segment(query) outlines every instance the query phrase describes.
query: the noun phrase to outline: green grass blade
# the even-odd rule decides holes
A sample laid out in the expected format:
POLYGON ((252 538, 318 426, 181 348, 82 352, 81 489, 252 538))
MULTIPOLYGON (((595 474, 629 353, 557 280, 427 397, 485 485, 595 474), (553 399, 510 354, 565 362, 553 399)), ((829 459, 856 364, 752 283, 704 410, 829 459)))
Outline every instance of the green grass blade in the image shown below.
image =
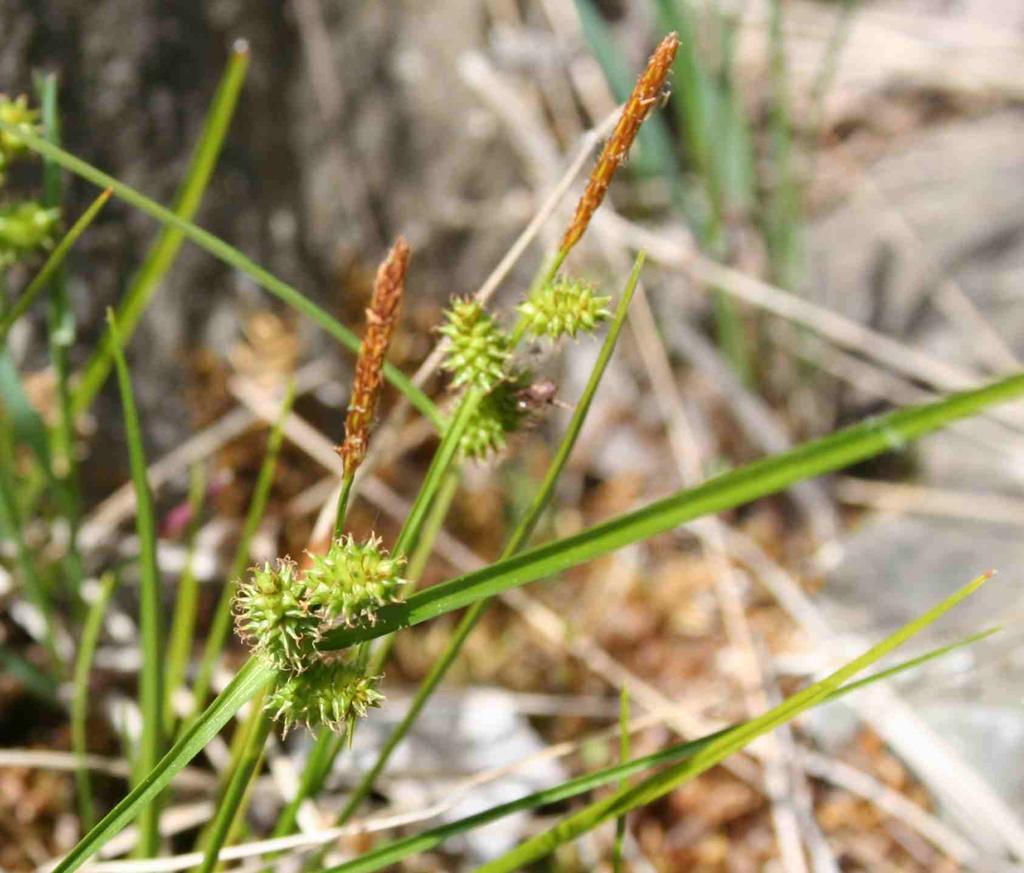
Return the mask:
MULTIPOLYGON (((71 708, 72 749, 83 761, 88 752, 88 720, 90 693, 89 681, 93 658, 102 628, 102 622, 118 581, 115 573, 106 573, 101 581, 99 592, 88 610, 79 643, 73 677, 73 694, 71 708)), ((95 821, 95 813, 89 768, 83 764, 75 772, 75 787, 81 827, 86 830, 92 827, 95 821)))
MULTIPOLYGON (((29 148, 101 188, 111 188, 116 196, 160 222, 181 231, 184 236, 223 262, 247 275, 258 285, 313 321, 340 343, 353 352, 358 352, 360 341, 357 336, 296 289, 271 274, 235 248, 136 190, 32 133, 0 121, 0 131, 15 133, 29 148)), ((388 381, 404 394, 414 407, 440 429, 444 424, 443 417, 432 401, 399 370, 390 364, 384 364, 384 374, 388 381)))
POLYGON ((932 649, 922 654, 891 667, 873 674, 866 678, 845 683, 837 695, 842 696, 856 691, 885 679, 891 678, 906 671, 923 665, 946 655, 956 650, 966 647, 989 637, 1001 631, 1003 626, 995 626, 967 636, 946 645, 932 649))
MULTIPOLYGON (((55 270, 49 283, 48 340, 51 360, 57 382, 58 418, 52 433, 52 483, 55 487, 62 514, 68 525, 68 544, 63 563, 67 588, 71 596, 73 613, 77 620, 82 609, 80 590, 84 569, 78 546, 78 531, 81 499, 75 445, 75 434, 70 402, 70 351, 76 336, 75 314, 70 302, 65 270, 62 266, 55 270)), ((60 125, 57 76, 50 73, 35 77, 45 139, 55 145, 60 146, 60 125)), ((48 160, 43 161, 43 204, 49 208, 62 209, 63 189, 63 172, 59 166, 48 160)), ((69 231, 69 236, 80 234, 91 209, 69 231)), ((103 192, 94 207, 97 212, 112 192, 103 192)))
POLYGON ((0 344, 4 343, 11 328, 28 310, 39 295, 47 288, 62 266, 71 248, 96 217, 102 208, 110 198, 113 192, 107 189, 98 196, 63 237, 49 255, 43 266, 11 307, 0 320, 0 344))
POLYGON ((404 627, 414 625, 512 588, 554 575, 632 543, 660 534, 701 516, 729 510, 785 489, 802 480, 829 473, 903 445, 925 434, 998 403, 1024 396, 1024 375, 1016 375, 976 389, 954 394, 933 403, 907 408, 862 423, 719 476, 689 490, 685 490, 562 539, 544 545, 412 595, 406 602, 382 608, 374 628, 337 629, 324 638, 322 649, 342 648, 404 627))
POLYGON ((205 703, 215 667, 230 633, 232 620, 231 608, 238 581, 244 572, 249 561, 252 539, 263 520, 283 439, 283 429, 295 399, 295 384, 289 382, 278 417, 268 437, 267 447, 261 464, 241 535, 209 629, 193 687, 195 712, 200 712, 205 703))
POLYGON ((801 191, 794 169, 793 152, 793 135, 789 112, 790 99, 787 91, 785 46, 783 30, 783 10, 781 0, 771 0, 769 54, 771 97, 768 119, 768 128, 771 163, 771 180, 764 209, 763 232, 769 257, 772 280, 781 287, 792 290, 798 282, 800 266, 800 229, 801 191))
MULTIPOLYGON (((174 213, 188 221, 195 215, 208 185, 218 158, 244 82, 249 62, 249 50, 243 46, 232 51, 226 70, 217 90, 183 183, 175 200, 174 213)), ((175 261, 184 239, 183 230, 165 224, 115 311, 123 346, 130 341, 138 322, 164 277, 175 261)), ((75 391, 72 404, 74 413, 79 414, 87 409, 109 374, 113 357, 112 338, 108 333, 93 354, 75 391)))
POLYGON ((229 684, 185 734, 144 778, 96 825, 54 869, 52 873, 69 873, 82 865, 161 793, 175 776, 223 727, 247 701, 268 684, 275 675, 275 671, 257 659, 250 659, 229 684))
MULTIPOLYGON (((58 106, 58 83, 57 74, 51 73, 36 74, 34 78, 35 89, 39 100, 41 122, 47 140, 57 145, 60 145, 60 122, 58 106)), ((58 165, 48 161, 43 162, 43 204, 47 207, 61 207, 63 185, 62 172, 58 165)))
MULTIPOLYGON (((725 224, 729 216, 751 192, 741 192, 731 187, 744 181, 740 169, 753 166, 754 156, 747 139, 743 139, 744 127, 736 122, 743 112, 738 98, 727 84, 717 79, 699 50, 695 17, 687 0, 655 0, 660 29, 677 31, 681 43, 673 67, 674 98, 672 102, 688 160, 701 182, 707 201, 706 217, 697 229, 701 247, 720 260, 726 256, 725 224)), ((737 303, 718 289, 712 289, 712 301, 718 345, 744 384, 751 384, 753 377, 752 352, 748 345, 745 329, 737 303)))
MULTIPOLYGON (((578 401, 569 425, 541 485, 505 547, 503 557, 515 554, 529 538, 548 504, 581 430, 595 394, 615 348, 646 257, 641 253, 637 257, 587 384, 578 401)), ((347 821, 366 797, 396 748, 411 728, 452 664, 485 610, 488 600, 480 600, 467 611, 449 639, 444 652, 433 662, 427 675, 420 684, 405 714, 383 745, 374 763, 351 793, 337 820, 340 825, 347 821)))
POLYGON ((634 787, 624 789, 592 804, 543 833, 526 841, 501 857, 478 868, 478 873, 511 873, 547 856, 559 846, 576 838, 604 822, 654 801, 750 744, 756 738, 790 721, 803 712, 823 702, 838 691, 852 677, 887 655, 972 594, 991 577, 990 573, 976 579, 829 676, 790 697, 779 706, 737 728, 717 737, 689 758, 647 778, 634 787))
MULTIPOLYGON (((696 739, 677 744, 652 754, 574 778, 551 788, 544 789, 421 833, 390 842, 341 865, 329 869, 326 873, 372 873, 416 854, 434 849, 453 837, 484 826, 514 813, 533 810, 578 796, 599 787, 626 779, 653 767, 676 762, 690 757, 716 740, 749 724, 740 723, 696 739)), ((823 702, 831 702, 863 688, 899 674, 958 649, 972 644, 994 633, 998 629, 991 629, 941 647, 863 679, 845 684, 823 702)))
POLYGON ((179 579, 176 600, 167 647, 167 665, 165 679, 164 725, 165 735, 169 737, 173 735, 175 720, 173 698, 176 691, 184 684, 194 641, 194 632, 198 599, 198 580, 194 571, 196 540, 201 521, 206 489, 206 476, 203 464, 197 464, 191 469, 188 502, 190 516, 186 534, 187 552, 185 566, 179 579))
MULTIPOLYGON (((624 685, 620 692, 620 711, 619 716, 620 738, 620 764, 628 764, 631 754, 629 726, 630 720, 630 704, 628 688, 624 685)), ((612 858, 613 873, 622 873, 623 851, 627 825, 627 815, 622 815, 616 821, 612 858)), ((628 784, 624 776, 619 783, 619 789, 624 790, 628 784)))
POLYGON ((197 873, 211 873, 217 866, 219 853, 228 840, 230 832, 245 808, 244 799, 251 781, 263 756, 264 746, 272 728, 272 719, 262 711, 265 689, 253 702, 246 729, 247 734, 240 748, 238 759, 233 764, 227 785, 217 804, 217 809, 205 847, 203 861, 197 873))
MULTIPOLYGON (((138 753, 134 763, 133 783, 137 785, 151 772, 160 757, 163 733, 163 660, 159 572, 157 567, 155 514, 147 474, 147 467, 140 425, 127 364, 125 360, 116 321, 112 312, 108 309, 108 321, 128 442, 129 459, 136 496, 136 524, 139 541, 139 629, 142 654, 142 663, 139 681, 139 701, 142 718, 142 731, 138 753)), ((150 857, 159 848, 158 817, 155 804, 144 811, 140 821, 140 836, 137 852, 140 857, 150 857)))
MULTIPOLYGON (((677 32, 681 40, 673 68, 673 89, 677 97, 673 102, 679 126, 683 136, 689 160, 695 170, 708 185, 714 186, 713 171, 711 167, 712 155, 710 122, 713 117, 707 104, 710 91, 709 74, 699 52, 693 17, 685 0, 655 0, 660 30, 677 32)), ((715 201, 713 187, 709 191, 709 199, 715 201)))

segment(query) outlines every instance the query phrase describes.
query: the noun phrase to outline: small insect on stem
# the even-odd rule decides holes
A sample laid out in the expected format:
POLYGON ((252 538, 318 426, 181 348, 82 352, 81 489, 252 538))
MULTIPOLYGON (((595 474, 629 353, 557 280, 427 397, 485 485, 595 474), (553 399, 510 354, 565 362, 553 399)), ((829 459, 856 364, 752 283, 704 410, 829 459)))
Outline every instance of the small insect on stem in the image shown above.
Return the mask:
POLYGON ((537 412, 549 406, 557 406, 561 408, 570 408, 569 405, 557 400, 557 384, 551 379, 540 379, 516 392, 516 408, 518 412, 524 413, 537 412))

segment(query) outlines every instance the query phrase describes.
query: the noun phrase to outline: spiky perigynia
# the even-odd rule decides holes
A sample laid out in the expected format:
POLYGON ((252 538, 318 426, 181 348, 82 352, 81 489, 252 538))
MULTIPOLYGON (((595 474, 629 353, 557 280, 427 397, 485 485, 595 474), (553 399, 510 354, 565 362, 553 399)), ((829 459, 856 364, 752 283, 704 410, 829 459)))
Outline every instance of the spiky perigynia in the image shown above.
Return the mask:
MULTIPOLYGON (((0 94, 0 120, 6 124, 15 126, 31 133, 36 133, 38 129, 39 112, 29 108, 26 95, 22 95, 13 99, 4 94, 0 94)), ((16 133, 0 132, 0 155, 5 159, 9 159, 25 151, 26 147, 22 139, 18 137, 16 133)))
POLYGON ((558 277, 551 282, 531 292, 525 301, 517 309, 525 321, 527 332, 535 336, 556 339, 566 335, 575 338, 579 332, 591 332, 603 321, 611 317, 608 307, 611 297, 596 295, 592 286, 584 281, 558 277))
POLYGON ((278 669, 301 672, 308 668, 317 656, 316 645, 321 636, 321 619, 311 605, 307 580, 289 558, 282 558, 275 563, 251 568, 248 579, 239 584, 233 605, 237 634, 257 655, 278 669))
POLYGON ((32 200, 0 207, 0 268, 5 268, 38 250, 49 248, 53 243, 54 234, 60 217, 59 210, 46 208, 32 200))
POLYGON ((342 458, 345 477, 352 477, 366 455, 369 434, 383 381, 384 360, 397 322, 398 309, 404 292, 404 282, 409 260, 410 249, 406 239, 399 237, 378 269, 370 304, 366 311, 367 326, 361 345, 356 365, 354 382, 345 425, 345 438, 337 450, 342 458))
POLYGON ((298 723, 313 731, 322 726, 339 733, 345 732, 350 743, 356 719, 365 716, 370 707, 378 707, 384 698, 377 689, 380 676, 371 676, 340 659, 318 661, 302 674, 282 677, 266 699, 265 709, 274 719, 282 722, 285 733, 298 723))
POLYGON ((377 612, 381 607, 399 600, 400 592, 405 583, 400 574, 405 562, 403 558, 394 558, 383 548, 381 539, 373 536, 360 543, 350 536, 342 536, 332 543, 326 554, 313 556, 305 577, 309 604, 319 615, 325 627, 339 621, 349 626, 375 622, 377 612))
POLYGON ((607 141, 589 178, 587 186, 578 203, 574 215, 560 244, 560 254, 564 257, 584 234, 593 215, 603 200, 613 177, 619 166, 624 162, 642 124, 653 108, 661 99, 662 90, 672 66, 680 43, 678 35, 673 32, 664 38, 651 56, 624 107, 613 132, 607 141))
POLYGON ((460 452, 464 457, 476 460, 484 460, 504 449, 508 435, 520 429, 526 416, 520 405, 518 398, 519 393, 530 385, 531 375, 524 371, 515 371, 483 398, 471 418, 460 441, 460 452))
POLYGON ((509 338, 477 300, 470 299, 454 299, 450 309, 446 311, 446 322, 440 331, 450 342, 442 367, 452 374, 452 386, 456 388, 466 386, 490 391, 505 378, 505 368, 511 354, 509 338))

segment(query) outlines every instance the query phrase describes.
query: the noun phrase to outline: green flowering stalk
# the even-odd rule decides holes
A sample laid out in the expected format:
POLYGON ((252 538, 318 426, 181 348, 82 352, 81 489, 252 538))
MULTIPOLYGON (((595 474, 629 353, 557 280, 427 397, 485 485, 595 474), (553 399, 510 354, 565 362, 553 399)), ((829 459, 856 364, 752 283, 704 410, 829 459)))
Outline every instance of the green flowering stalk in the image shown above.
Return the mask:
POLYGON ((611 297, 597 295, 593 286, 584 281, 558 277, 549 283, 531 292, 525 301, 519 305, 518 310, 525 323, 526 332, 535 336, 556 339, 566 335, 575 338, 578 333, 594 331, 601 322, 610 318, 611 314, 607 307, 611 297))
POLYGON ((259 656, 278 669, 302 673, 316 657, 316 645, 322 634, 321 617, 310 605, 310 589, 306 577, 299 573, 296 563, 284 557, 273 565, 269 563, 251 569, 248 580, 239 584, 233 605, 236 630, 240 638, 259 656))
POLYGON ((484 311, 480 303, 472 299, 456 299, 446 314, 446 322, 439 332, 451 341, 442 366, 452 374, 452 387, 458 388, 465 386, 490 391, 505 378, 505 367, 511 355, 509 338, 492 317, 484 311))
POLYGON ((55 231, 60 217, 59 210, 45 208, 37 202, 27 201, 6 206, 0 207, 0 269, 8 267, 27 256, 36 250, 48 248, 53 245, 55 231))
POLYGON ((520 401, 520 394, 530 385, 531 375, 524 371, 515 371, 481 400, 460 441, 460 452, 463 457, 475 460, 483 460, 505 449, 507 435, 519 431, 527 414, 520 401))
POLYGON ((370 707, 378 707, 384 698, 377 689, 380 676, 366 676, 364 671, 340 659, 318 661, 302 674, 294 674, 281 679, 266 700, 265 709, 274 719, 282 722, 285 735, 297 723, 313 731, 322 726, 339 733, 344 732, 350 743, 356 720, 365 716, 370 707))
POLYGON ((405 582, 400 573, 405 562, 404 558, 394 558, 382 547, 380 538, 372 536, 363 543, 358 543, 350 536, 343 536, 333 542, 326 554, 312 556, 312 565, 306 572, 309 603, 327 626, 340 620, 347 626, 376 623, 376 614, 380 607, 400 600, 399 593, 405 582))

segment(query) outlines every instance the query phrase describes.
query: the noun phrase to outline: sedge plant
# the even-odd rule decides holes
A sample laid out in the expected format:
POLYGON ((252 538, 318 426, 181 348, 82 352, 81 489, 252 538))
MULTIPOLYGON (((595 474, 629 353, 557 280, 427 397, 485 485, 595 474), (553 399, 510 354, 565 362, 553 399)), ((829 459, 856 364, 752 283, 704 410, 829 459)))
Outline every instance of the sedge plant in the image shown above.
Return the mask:
MULTIPOLYGON (((96 373, 78 389, 78 409, 85 408, 111 366, 117 373, 137 503, 139 618, 143 657, 138 691, 142 725, 128 793, 92 826, 54 868, 59 873, 79 869, 130 822, 139 819, 138 855, 161 852, 160 809, 175 776, 248 705, 218 789, 216 812, 200 839, 201 871, 215 870, 242 819, 271 734, 299 728, 318 735, 299 783, 299 796, 288 799, 276 834, 290 831, 303 796, 315 797, 365 714, 386 704, 380 684, 393 635, 446 614, 465 609, 453 636, 417 691, 412 706, 346 800, 337 820, 344 824, 364 803, 393 751, 426 706, 492 598, 512 588, 534 584, 703 516, 732 509, 875 456, 992 406, 1024 396, 1024 375, 1019 374, 930 403, 889 413, 736 469, 565 536, 530 545, 538 522, 549 504, 613 352, 644 264, 640 253, 617 301, 572 273, 567 265, 644 123, 657 107, 681 45, 674 32, 661 41, 630 94, 562 236, 510 314, 486 310, 474 297, 453 299, 438 332, 445 345, 448 396, 437 403, 385 360, 407 280, 411 252, 403 239, 396 242, 379 267, 361 340, 299 291, 191 221, 218 143, 201 159, 196 184, 172 211, 61 149, 35 129, 33 117, 0 115, 0 146, 39 154, 51 165, 78 175, 158 220, 165 243, 118 315, 111 313, 104 341, 85 373, 96 373), (218 629, 233 626, 250 651, 248 659, 209 704, 210 672, 223 653, 225 630, 204 653, 192 686, 197 711, 177 726, 168 695, 191 675, 182 665, 194 627, 194 590, 179 596, 171 664, 163 663, 154 513, 125 343, 157 283, 185 238, 253 278, 261 286, 305 315, 358 356, 342 442, 339 489, 331 537, 297 561, 284 554, 246 570, 249 539, 266 508, 266 492, 292 398, 286 396, 231 576, 217 612, 218 629), (441 528, 463 467, 509 450, 512 436, 546 406, 522 353, 523 342, 550 346, 580 340, 605 331, 599 357, 546 473, 498 560, 425 589, 414 586, 441 528), (393 542, 345 530, 384 382, 390 381, 438 431, 438 445, 400 530, 393 542)), ((859 687, 855 677, 976 591, 985 575, 868 651, 761 716, 702 739, 631 761, 624 723, 621 763, 455 823, 384 844, 335 869, 370 871, 508 814, 581 794, 599 785, 618 783, 618 788, 485 866, 486 871, 517 870, 540 861, 557 847, 657 799, 800 713, 859 687)), ((22 505, 2 475, 4 531, 17 545, 19 583, 45 613, 48 593, 34 569, 34 556, 19 533, 22 505)), ((102 613, 115 588, 109 575, 92 605, 76 668, 75 749, 83 755, 84 695, 102 613)), ((245 63, 237 58, 219 99, 233 106, 245 63)), ((79 778, 78 796, 84 822, 97 804, 87 780, 79 778)), ((198 513, 202 491, 197 485, 190 502, 198 513)), ((212 125, 209 136, 223 137, 223 126, 212 125)))

